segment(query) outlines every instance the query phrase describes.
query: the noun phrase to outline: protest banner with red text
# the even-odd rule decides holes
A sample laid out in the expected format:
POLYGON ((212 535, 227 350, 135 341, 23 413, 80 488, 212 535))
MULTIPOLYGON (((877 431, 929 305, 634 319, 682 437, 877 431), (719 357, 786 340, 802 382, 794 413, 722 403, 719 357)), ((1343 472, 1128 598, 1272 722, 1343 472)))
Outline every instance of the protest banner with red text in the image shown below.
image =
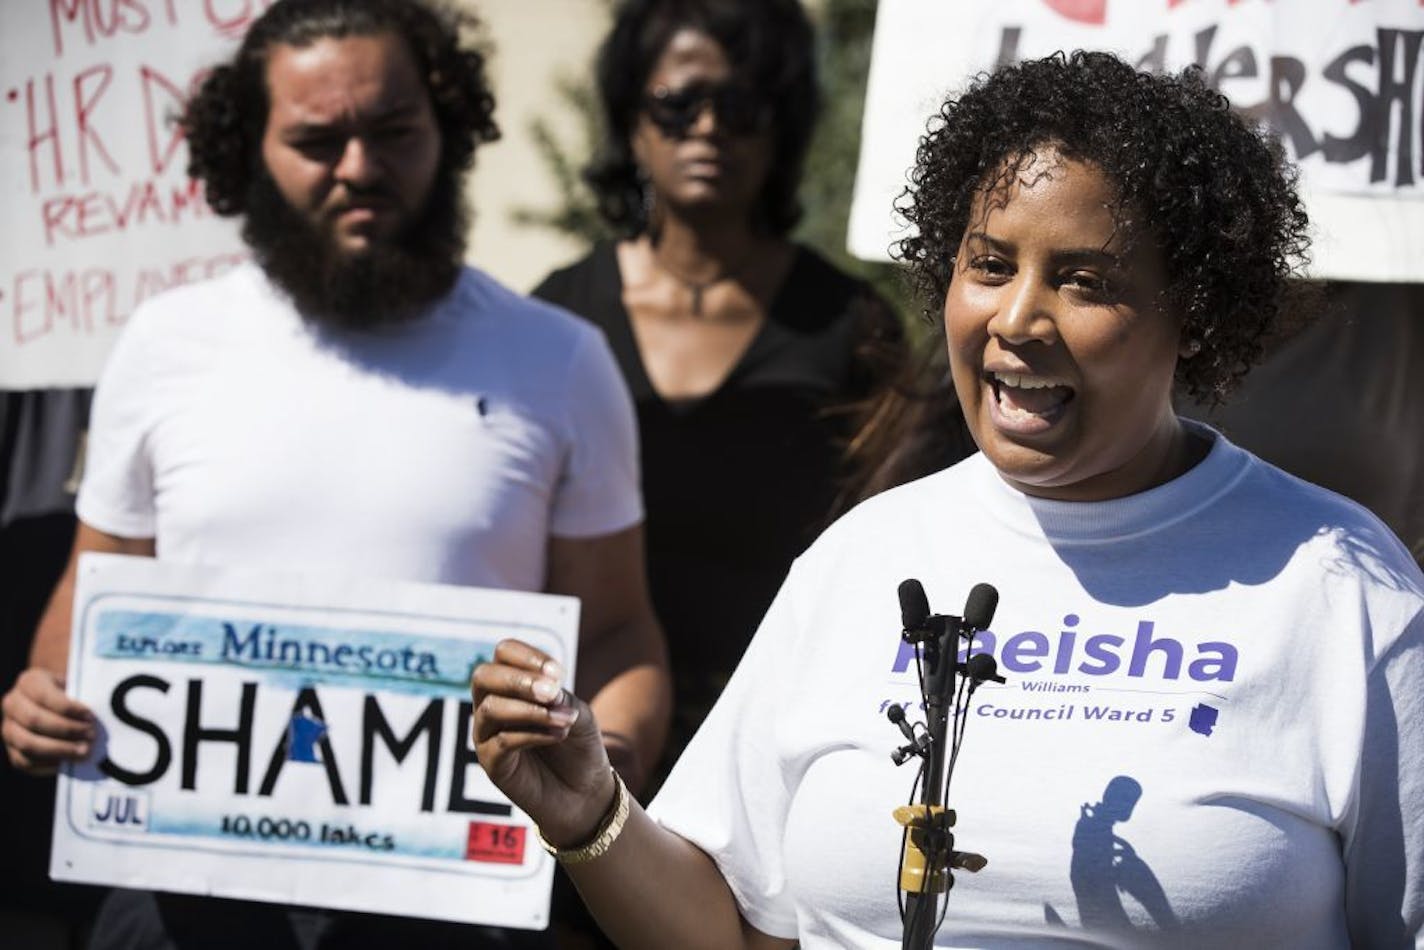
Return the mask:
POLYGON ((4 194, 5 226, 0 233, 0 389, 92 385, 115 337, 136 306, 166 288, 220 274, 246 257, 234 223, 212 214, 198 185, 186 176, 187 151, 175 120, 186 98, 210 66, 231 51, 247 27, 272 0, 6 0, 0 7, 0 194, 4 194))

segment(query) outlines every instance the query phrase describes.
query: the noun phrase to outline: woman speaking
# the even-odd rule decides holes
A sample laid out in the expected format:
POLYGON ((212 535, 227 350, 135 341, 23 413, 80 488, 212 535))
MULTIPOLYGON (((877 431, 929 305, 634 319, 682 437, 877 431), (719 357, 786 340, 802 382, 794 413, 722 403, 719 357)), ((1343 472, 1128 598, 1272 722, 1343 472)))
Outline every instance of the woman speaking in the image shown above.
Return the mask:
POLYGON ((951 611, 977 581, 997 586, 1001 605, 980 643, 1009 681, 976 691, 947 803, 958 811, 957 844, 989 858, 980 874, 958 876, 936 943, 937 947, 1124 946, 1416 947, 1424 943, 1424 581, 1398 540, 1361 507, 1278 471, 1172 410, 1173 379, 1201 394, 1223 393, 1256 358, 1304 252, 1306 222, 1279 148, 1231 112, 1195 73, 1154 78, 1105 54, 1077 53, 1000 69, 945 104, 920 147, 905 212, 917 230, 900 251, 941 313, 954 388, 980 452, 947 470, 874 497, 839 520, 795 563, 727 689, 646 814, 620 788, 584 702, 558 690, 544 656, 512 640, 474 674, 475 740, 488 775, 535 820, 607 932, 627 947, 899 947, 901 931, 895 891, 901 832, 888 813, 908 797, 911 776, 886 754, 903 740, 882 714, 894 705, 917 717, 915 667, 902 648, 896 586, 921 577, 936 608, 951 611))

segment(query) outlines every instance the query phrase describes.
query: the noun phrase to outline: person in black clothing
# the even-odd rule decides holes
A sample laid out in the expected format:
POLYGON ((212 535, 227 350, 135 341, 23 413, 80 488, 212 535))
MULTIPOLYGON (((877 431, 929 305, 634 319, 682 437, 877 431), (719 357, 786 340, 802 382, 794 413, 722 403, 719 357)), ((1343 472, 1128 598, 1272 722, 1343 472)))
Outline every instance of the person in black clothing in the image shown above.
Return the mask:
MULTIPOLYGON (((75 530, 74 495, 87 427, 92 390, 87 388, 54 388, 0 392, 0 575, 6 579, 0 586, 0 683, 10 684, 28 665, 28 643, 57 579, 64 571, 75 530)), ((0 945, 51 950, 83 947, 104 890, 98 888, 49 880, 49 867, 55 793, 54 778, 37 780, 15 768, 4 754, 0 757, 0 855, 0 945)))
POLYGON ((870 398, 895 369, 904 351, 899 321, 890 307, 866 285, 786 237, 800 215, 796 191, 818 104, 811 27, 797 0, 631 0, 620 7, 598 62, 598 80, 609 136, 587 174, 605 219, 624 236, 546 278, 533 293, 582 315, 605 330, 636 402, 641 435, 650 583, 654 605, 668 636, 677 699, 665 763, 673 762, 723 688, 792 560, 825 523, 836 499, 856 405, 870 398))

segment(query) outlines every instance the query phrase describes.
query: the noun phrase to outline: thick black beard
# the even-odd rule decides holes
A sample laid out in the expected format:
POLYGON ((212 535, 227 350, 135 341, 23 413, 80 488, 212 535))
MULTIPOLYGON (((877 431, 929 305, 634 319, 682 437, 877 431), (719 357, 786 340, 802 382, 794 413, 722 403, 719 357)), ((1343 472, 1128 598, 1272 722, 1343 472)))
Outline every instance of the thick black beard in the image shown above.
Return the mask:
POLYGON ((459 273, 464 254, 467 218, 457 175, 444 170, 438 175, 422 214, 391 239, 374 243, 370 250, 356 254, 342 252, 329 231, 314 226, 290 206, 264 168, 257 173, 248 191, 242 236, 267 276, 290 297, 301 316, 325 325, 348 329, 369 329, 410 319, 450 291, 459 273))

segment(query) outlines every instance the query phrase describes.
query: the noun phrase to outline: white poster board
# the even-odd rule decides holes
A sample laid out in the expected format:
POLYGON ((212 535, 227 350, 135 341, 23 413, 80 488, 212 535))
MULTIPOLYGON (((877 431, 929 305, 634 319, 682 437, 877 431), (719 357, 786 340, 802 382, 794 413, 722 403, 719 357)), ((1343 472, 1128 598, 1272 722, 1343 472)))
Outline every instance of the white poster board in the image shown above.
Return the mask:
POLYGON ((538 844, 531 822, 492 785, 475 760, 470 734, 469 676, 500 639, 513 635, 551 654, 574 676, 579 601, 551 595, 175 565, 148 558, 87 554, 80 560, 67 688, 97 714, 101 737, 90 759, 62 772, 58 785, 51 872, 55 879, 534 929, 547 927, 553 862, 538 844))
POLYGON ((919 138, 949 92, 962 89, 973 75, 999 64, 1081 48, 1110 50, 1146 70, 1178 70, 1197 62, 1212 83, 1239 108, 1264 119, 1278 130, 1301 170, 1302 191, 1314 230, 1313 275, 1325 278, 1382 281, 1424 281, 1424 4, 1411 0, 1031 0, 879 0, 863 127, 863 136, 848 236, 850 252, 867 259, 887 259, 890 245, 905 235, 905 223, 894 215, 893 204, 906 187, 919 138))
POLYGON ((186 177, 187 150, 173 119, 206 70, 231 53, 249 23, 270 4, 270 0, 3 0, 0 4, 0 185, 6 224, 0 231, 0 389, 93 385, 118 331, 138 304, 166 288, 220 274, 246 257, 234 222, 216 217, 205 203, 201 186, 186 177))

